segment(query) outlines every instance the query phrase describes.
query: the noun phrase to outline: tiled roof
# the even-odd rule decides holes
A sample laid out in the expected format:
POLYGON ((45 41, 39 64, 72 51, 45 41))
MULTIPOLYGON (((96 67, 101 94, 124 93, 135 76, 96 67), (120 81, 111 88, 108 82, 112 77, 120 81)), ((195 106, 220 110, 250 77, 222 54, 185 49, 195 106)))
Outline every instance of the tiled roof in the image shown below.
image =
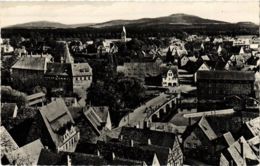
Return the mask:
POLYGON ((72 75, 75 76, 79 76, 92 75, 92 69, 89 65, 88 63, 75 63, 73 64, 72 65, 72 75))
POLYGON ((106 158, 111 158, 112 154, 114 154, 116 158, 122 158, 131 160, 144 161, 149 165, 152 165, 152 163, 154 156, 154 151, 145 150, 140 148, 136 146, 136 147, 125 146, 125 145, 121 143, 109 142, 107 143, 99 141, 97 142, 98 148, 98 149, 100 152, 100 154, 106 158))
POLYGON ((71 115, 66 106, 64 101, 61 99, 55 99, 57 100, 53 101, 45 106, 41 107, 40 112, 42 116, 46 126, 49 132, 52 139, 56 146, 58 146, 62 143, 61 142, 60 140, 62 139, 59 134, 57 134, 61 128, 65 127, 68 123, 74 124, 74 121, 71 115))
POLYGON ((39 138, 38 140, 36 140, 12 152, 11 153, 8 158, 10 162, 10 163, 14 163, 20 165, 36 165, 38 161, 40 154, 41 151, 44 147, 39 138))
POLYGON ((210 141, 217 138, 217 136, 214 131, 213 131, 211 127, 204 116, 200 119, 200 120, 198 124, 198 125, 201 129, 203 132, 207 137, 210 141))
POLYGON ((129 63, 124 63, 124 73, 129 76, 138 76, 145 77, 154 76, 158 76, 160 73, 160 65, 154 62, 146 62, 142 63, 138 62, 133 62, 129 63))
POLYGON ((85 116, 89 121, 92 125, 98 134, 100 134, 100 130, 99 129, 101 126, 102 120, 95 112, 92 107, 88 107, 88 108, 85 107, 83 112, 85 116))
POLYGON ((233 144, 235 141, 235 140, 230 132, 226 132, 228 133, 223 134, 223 136, 225 140, 229 146, 233 144))
POLYGON ((1 158, 4 156, 2 155, 6 155, 11 152, 19 148, 15 141, 14 141, 12 137, 9 133, 5 128, 6 127, 2 126, 0 128, 0 140, 1 158))
POLYGON ((227 149, 230 155, 234 161, 237 165, 244 165, 245 161, 245 159, 257 160, 257 157, 250 147, 247 142, 244 138, 245 137, 240 137, 239 140, 238 140, 234 143, 227 149), (242 148, 243 150, 243 154, 241 154, 242 152, 242 148))
POLYGON ((246 71, 223 71, 218 70, 214 71, 198 71, 197 76, 197 80, 241 80, 250 81, 254 81, 255 77, 254 76, 254 72, 246 71))
POLYGON ((123 140, 121 141, 129 143, 132 139, 133 140, 135 144, 146 144, 148 143, 148 139, 150 139, 152 145, 163 146, 163 147, 172 148, 174 144, 176 138, 175 134, 171 133, 164 132, 151 130, 141 129, 129 127, 122 127, 122 129, 120 135, 120 139, 122 136, 123 140))
POLYGON ((260 117, 258 117, 256 118, 251 120, 247 122, 246 123, 247 128, 248 128, 253 135, 256 136, 260 133, 260 117))
POLYGON ((91 154, 79 153, 73 153, 63 152, 55 153, 45 149, 43 149, 40 154, 40 159, 39 157, 38 165, 67 165, 68 163, 68 155, 71 160, 71 164, 74 165, 120 165, 142 165, 142 162, 134 160, 124 159, 116 157, 117 158, 112 159, 108 159, 101 156, 91 154))
POLYGON ((22 57, 11 67, 14 69, 20 69, 37 70, 43 70, 45 69, 46 59, 47 58, 41 57, 22 57))

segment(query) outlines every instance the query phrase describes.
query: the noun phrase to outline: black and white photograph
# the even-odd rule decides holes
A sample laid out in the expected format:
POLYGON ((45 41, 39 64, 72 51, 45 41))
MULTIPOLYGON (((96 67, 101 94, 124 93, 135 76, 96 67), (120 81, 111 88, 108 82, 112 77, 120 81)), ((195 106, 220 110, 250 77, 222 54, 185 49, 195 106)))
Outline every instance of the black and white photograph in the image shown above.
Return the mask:
POLYGON ((106 1, 4 1, 0 1, 0 61, 1 71, 0 92, 1 96, 0 145, 1 165, 32 166, 44 165, 81 166, 167 166, 260 166, 260 0, 184 0, 162 1, 164 0, 106 1))

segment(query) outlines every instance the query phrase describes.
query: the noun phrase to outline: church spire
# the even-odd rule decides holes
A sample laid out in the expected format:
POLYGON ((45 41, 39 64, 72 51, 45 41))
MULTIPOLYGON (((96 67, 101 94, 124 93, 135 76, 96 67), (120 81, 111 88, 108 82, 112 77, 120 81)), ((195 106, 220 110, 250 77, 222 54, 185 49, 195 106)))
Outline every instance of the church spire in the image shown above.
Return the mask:
POLYGON ((72 63, 72 60, 69 50, 67 42, 65 45, 64 56, 64 62, 67 63, 72 63))
POLYGON ((121 35, 121 38, 122 42, 126 42, 126 30, 124 26, 123 27, 121 35))

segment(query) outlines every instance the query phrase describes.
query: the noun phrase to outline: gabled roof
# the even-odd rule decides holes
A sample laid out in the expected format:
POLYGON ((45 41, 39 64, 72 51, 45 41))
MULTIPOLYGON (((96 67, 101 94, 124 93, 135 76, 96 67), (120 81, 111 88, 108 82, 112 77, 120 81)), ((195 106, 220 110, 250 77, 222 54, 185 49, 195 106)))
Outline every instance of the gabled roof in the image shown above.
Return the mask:
POLYGON ((41 139, 38 139, 20 148, 13 151, 8 157, 10 163, 14 163, 18 165, 36 165, 38 161, 40 154, 41 151, 44 147, 40 140, 41 139))
POLYGON ((75 63, 73 64, 72 65, 72 75, 75 76, 79 76, 92 75, 92 69, 89 65, 88 63, 75 63))
POLYGON ((7 154, 19 148, 18 146, 12 137, 9 133, 5 128, 6 127, 2 126, 0 128, 0 142, 1 154, 0 152, 1 156, 1 160, 4 155, 9 155, 7 154))
POLYGON ((65 104, 64 100, 60 99, 55 99, 57 100, 53 101, 45 106, 41 107, 40 112, 51 137, 56 146, 59 146, 61 143, 61 135, 58 134, 60 130, 64 128, 68 124, 74 124, 74 121, 66 105, 65 104))
POLYGON ((210 141, 211 141, 217 138, 217 136, 213 130, 204 116, 203 115, 198 124, 198 125, 200 128, 210 141))
POLYGON ((176 137, 176 135, 172 133, 158 131, 141 129, 129 127, 122 127, 121 133, 120 134, 123 139, 122 141, 125 142, 129 142, 132 140, 137 144, 147 144, 148 140, 149 138, 151 142, 151 145, 164 146, 162 147, 172 148, 174 144, 176 137))
POLYGON ((98 116, 92 107, 84 107, 84 108, 83 112, 85 116, 91 124, 94 129, 95 129, 98 134, 100 134, 100 127, 102 126, 101 122, 102 124, 102 119, 98 116))
POLYGON ((46 60, 46 58, 42 57, 29 57, 23 56, 25 57, 21 57, 12 67, 14 69, 19 69, 36 70, 42 70, 42 72, 45 68, 46 60))
POLYGON ((223 136, 226 142, 229 146, 232 145, 235 141, 235 140, 230 132, 226 132, 228 133, 223 134, 223 136))
POLYGON ((197 79, 200 80, 236 80, 253 81, 255 80, 254 73, 255 72, 247 71, 225 71, 218 70, 214 71, 198 71, 197 75, 197 79))
POLYGON ((231 159, 238 165, 244 165, 246 161, 245 159, 256 160, 257 160, 257 157, 250 147, 247 142, 244 138, 245 137, 240 137, 237 141, 230 146, 227 150, 230 155, 231 159), (243 155, 242 153, 243 151, 243 155))
POLYGON ((257 136, 259 134, 260 130, 260 117, 258 117, 256 118, 251 120, 247 122, 246 123, 247 128, 249 129, 253 136, 257 136))

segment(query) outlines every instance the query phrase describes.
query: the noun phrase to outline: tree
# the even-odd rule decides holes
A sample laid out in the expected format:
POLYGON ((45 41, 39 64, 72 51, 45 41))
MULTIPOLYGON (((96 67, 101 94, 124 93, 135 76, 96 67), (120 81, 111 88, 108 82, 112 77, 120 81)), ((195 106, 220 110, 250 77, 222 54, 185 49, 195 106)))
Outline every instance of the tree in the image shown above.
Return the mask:
POLYGON ((25 106, 27 102, 26 95, 26 94, 19 91, 15 90, 8 86, 2 86, 1 89, 1 102, 3 102, 16 103, 18 107, 25 106))

